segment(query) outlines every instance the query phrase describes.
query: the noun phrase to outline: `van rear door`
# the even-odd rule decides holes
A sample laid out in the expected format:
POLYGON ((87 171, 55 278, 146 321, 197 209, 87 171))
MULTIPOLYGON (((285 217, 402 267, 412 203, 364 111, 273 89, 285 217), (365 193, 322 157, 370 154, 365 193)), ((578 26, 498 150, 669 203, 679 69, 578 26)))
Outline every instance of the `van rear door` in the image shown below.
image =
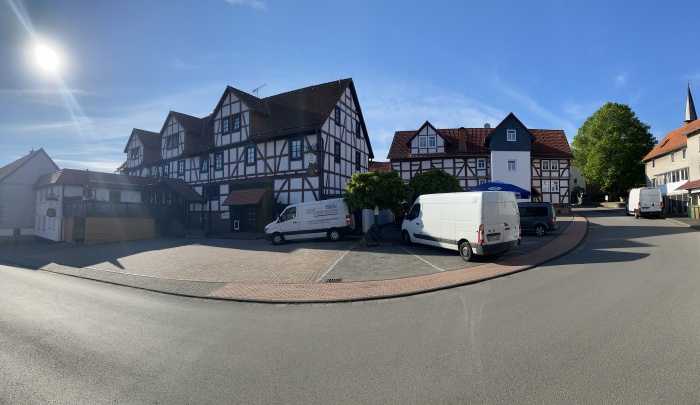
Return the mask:
POLYGON ((503 220, 503 210, 502 203, 498 201, 487 201, 484 207, 484 219, 483 223, 484 227, 483 242, 484 245, 497 244, 505 241, 505 233, 504 235, 505 228, 503 220))

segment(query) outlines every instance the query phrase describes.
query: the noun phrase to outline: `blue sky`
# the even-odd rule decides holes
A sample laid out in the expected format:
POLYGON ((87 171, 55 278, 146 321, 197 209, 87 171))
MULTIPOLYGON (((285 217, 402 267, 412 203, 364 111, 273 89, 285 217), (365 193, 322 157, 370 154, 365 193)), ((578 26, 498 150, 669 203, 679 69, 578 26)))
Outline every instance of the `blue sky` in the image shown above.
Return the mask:
POLYGON ((529 128, 563 129, 571 141, 584 120, 608 101, 628 104, 658 139, 683 124, 687 81, 696 97, 700 97, 700 54, 697 50, 697 19, 700 3, 687 1, 659 2, 617 1, 514 1, 306 0, 96 1, 0 0, 0 167, 42 146, 61 168, 89 169, 111 172, 125 160, 124 148, 133 127, 159 132, 170 110, 201 117, 211 113, 227 84, 248 92, 260 86, 261 97, 348 77, 354 79, 376 160, 385 161, 394 131, 417 129, 427 120, 439 128, 480 127, 487 122, 495 126, 511 111, 529 128), (58 52, 61 62, 58 72, 50 75, 38 68, 32 49, 37 42, 46 43, 58 52))

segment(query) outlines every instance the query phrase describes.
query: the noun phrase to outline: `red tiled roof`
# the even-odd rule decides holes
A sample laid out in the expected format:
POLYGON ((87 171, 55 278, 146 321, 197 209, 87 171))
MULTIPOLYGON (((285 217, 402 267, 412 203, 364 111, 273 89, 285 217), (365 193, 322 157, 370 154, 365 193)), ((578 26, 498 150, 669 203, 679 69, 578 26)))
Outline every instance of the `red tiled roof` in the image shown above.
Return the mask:
MULTIPOLYGON (((573 158, 569 143, 563 130, 528 129, 535 138, 531 148, 532 157, 550 157, 573 158)), ((490 128, 464 128, 466 135, 466 151, 459 151, 459 128, 452 129, 438 129, 439 133, 449 142, 446 146, 446 155, 472 155, 477 154, 481 155, 490 153, 490 149, 484 146, 486 137, 492 133, 494 129, 490 128)), ((387 158, 391 159, 406 158, 435 157, 435 154, 415 155, 410 154, 410 141, 417 131, 396 131, 387 158)))
POLYGON ((391 170, 391 163, 389 162, 372 162, 369 166, 368 171, 371 172, 378 171, 382 173, 390 172, 391 170))
POLYGON ((700 130, 700 120, 695 120, 680 127, 666 134, 657 144, 642 160, 645 162, 653 158, 667 154, 673 151, 681 149, 687 145, 687 136, 696 131, 700 130))
POLYGON ((685 190, 696 189, 700 188, 700 180, 696 180, 692 181, 689 181, 675 189, 677 190, 685 190))
POLYGON ((17 170, 34 157, 40 153, 45 154, 48 159, 53 163, 56 169, 59 169, 42 148, 35 151, 32 151, 28 154, 0 168, 0 181, 1 181, 11 174, 17 170))
POLYGON ((245 205, 258 204, 261 200, 266 190, 267 189, 261 188, 260 189, 256 189, 238 190, 230 192, 222 205, 227 206, 245 205))

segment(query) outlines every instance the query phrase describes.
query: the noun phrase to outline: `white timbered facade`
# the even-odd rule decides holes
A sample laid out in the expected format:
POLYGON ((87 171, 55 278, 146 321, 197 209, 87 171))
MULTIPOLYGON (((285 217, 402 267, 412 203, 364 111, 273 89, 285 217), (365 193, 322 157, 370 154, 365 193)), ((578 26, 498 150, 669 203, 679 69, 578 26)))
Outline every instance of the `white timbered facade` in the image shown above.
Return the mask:
MULTIPOLYGON (((277 203, 284 205, 339 196, 345 193, 345 184, 354 173, 367 171, 369 162, 373 155, 352 78, 309 87, 261 99, 232 87, 227 87, 211 115, 201 119, 183 114, 171 112, 159 135, 159 159, 148 164, 140 163, 136 157, 132 166, 129 154, 125 173, 143 176, 180 178, 206 199, 206 204, 192 206, 190 223, 213 233, 226 233, 234 231, 258 231, 262 226, 259 217, 262 197, 266 189, 272 188, 277 203)), ((140 137, 132 135, 124 153, 141 148, 140 137)))
POLYGON ((486 182, 501 181, 513 184, 531 191, 531 200, 550 202, 558 209, 568 211, 570 207, 570 193, 569 189, 570 163, 573 156, 564 132, 560 130, 529 130, 511 112, 497 127, 473 128, 437 129, 427 121, 418 131, 399 131, 395 133, 391 148, 388 156, 392 170, 396 170, 404 181, 408 182, 414 176, 433 168, 439 168, 456 177, 465 190, 486 182))

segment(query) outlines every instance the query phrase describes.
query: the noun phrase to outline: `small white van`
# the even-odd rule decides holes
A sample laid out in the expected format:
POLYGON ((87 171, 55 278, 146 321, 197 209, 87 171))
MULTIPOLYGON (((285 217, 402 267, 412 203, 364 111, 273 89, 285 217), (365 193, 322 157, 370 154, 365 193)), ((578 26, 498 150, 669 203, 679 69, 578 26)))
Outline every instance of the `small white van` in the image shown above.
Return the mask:
POLYGON ((341 198, 300 203, 290 205, 279 215, 277 219, 264 228, 265 239, 271 241, 276 245, 280 245, 286 240, 293 240, 326 237, 333 241, 337 241, 347 234, 351 233, 354 228, 353 217, 349 208, 341 198))
POLYGON ((642 188, 633 188, 629 193, 626 208, 626 215, 633 215, 637 218, 642 217, 648 217, 653 216, 657 218, 661 215, 663 208, 663 201, 659 188, 653 187, 646 187, 642 188))
POLYGON ((488 255, 502 253, 520 245, 520 228, 518 208, 514 192, 486 191, 484 192, 463 192, 422 195, 417 198, 402 224, 402 239, 407 244, 415 242, 459 251, 462 258, 466 261, 472 261, 475 255, 488 255))

